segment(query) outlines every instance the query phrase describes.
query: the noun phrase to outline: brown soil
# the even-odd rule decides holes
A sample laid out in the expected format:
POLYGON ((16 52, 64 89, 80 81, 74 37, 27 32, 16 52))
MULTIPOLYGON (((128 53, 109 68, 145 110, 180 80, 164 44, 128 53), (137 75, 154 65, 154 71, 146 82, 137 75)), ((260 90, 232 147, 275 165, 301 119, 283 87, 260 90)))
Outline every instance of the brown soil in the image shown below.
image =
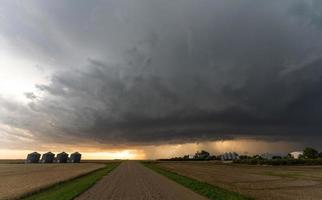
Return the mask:
POLYGON ((105 199, 112 200, 206 200, 206 198, 202 197, 190 190, 164 177, 134 161, 126 161, 113 171, 102 179, 95 185, 76 199, 79 200, 86 200, 90 199, 101 200, 105 199))
POLYGON ((36 191, 42 188, 45 188, 59 182, 70 179, 89 172, 94 170, 106 166, 102 164, 83 164, 0 164, 0 199, 7 199, 18 198, 28 193, 36 191))
POLYGON ((175 172, 187 176, 230 190, 235 191, 260 200, 315 200, 322 199, 322 166, 261 166, 239 165, 229 164, 231 165, 218 164, 210 162, 160 162, 158 165, 175 172))

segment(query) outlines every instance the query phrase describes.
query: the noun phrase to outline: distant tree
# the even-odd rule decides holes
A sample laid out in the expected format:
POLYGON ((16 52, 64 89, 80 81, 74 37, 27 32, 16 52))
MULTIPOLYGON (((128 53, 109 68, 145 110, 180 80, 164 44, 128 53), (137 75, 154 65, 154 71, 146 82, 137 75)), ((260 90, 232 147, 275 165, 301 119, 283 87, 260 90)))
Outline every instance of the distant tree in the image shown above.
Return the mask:
POLYGON ((313 148, 309 147, 308 147, 304 149, 303 152, 303 156, 306 158, 313 159, 318 158, 319 154, 318 151, 313 148))
POLYGON ((246 155, 240 155, 239 158, 240 159, 242 160, 251 159, 251 157, 246 155))
POLYGON ((282 159, 282 157, 280 156, 273 156, 272 159, 282 159))
POLYGON ((194 156, 194 159, 203 160, 209 159, 210 155, 209 152, 203 150, 199 152, 199 151, 196 152, 194 156))
POLYGON ((217 160, 217 156, 213 155, 208 157, 210 161, 211 160, 217 160))
POLYGON ((256 159, 264 159, 259 155, 254 155, 253 158, 256 159))
POLYGON ((185 160, 189 160, 189 155, 184 155, 183 158, 185 160))
POLYGON ((293 159, 293 157, 289 152, 285 157, 285 159, 293 159))
POLYGON ((320 152, 318 157, 321 158, 322 158, 322 152, 320 152))

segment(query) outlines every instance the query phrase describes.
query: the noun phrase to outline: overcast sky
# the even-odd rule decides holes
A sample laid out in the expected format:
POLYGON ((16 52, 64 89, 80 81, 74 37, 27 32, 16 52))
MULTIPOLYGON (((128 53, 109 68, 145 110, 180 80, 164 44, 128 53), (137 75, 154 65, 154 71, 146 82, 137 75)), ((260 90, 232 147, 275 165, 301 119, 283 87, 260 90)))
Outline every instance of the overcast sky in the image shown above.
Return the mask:
POLYGON ((272 0, 268 1, 246 0, 235 1, 219 0, 175 0, 153 1, 149 0, 65 1, 28 1, 0 0, 0 149, 35 149, 35 144, 58 146, 73 146, 81 144, 87 148, 145 148, 155 145, 173 145, 214 141, 235 140, 246 138, 250 140, 290 142, 322 148, 322 0, 272 0))

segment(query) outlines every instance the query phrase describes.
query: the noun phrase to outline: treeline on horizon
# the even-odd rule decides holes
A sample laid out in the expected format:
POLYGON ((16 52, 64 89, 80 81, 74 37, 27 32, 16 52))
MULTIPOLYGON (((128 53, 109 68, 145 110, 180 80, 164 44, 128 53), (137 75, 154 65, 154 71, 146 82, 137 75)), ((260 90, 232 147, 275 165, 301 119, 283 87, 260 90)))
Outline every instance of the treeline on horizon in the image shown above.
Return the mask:
MULTIPOLYGON (((308 147, 303 150, 303 154, 298 157, 298 159, 294 158, 290 153, 285 156, 273 155, 271 159, 264 158, 263 156, 257 154, 252 156, 245 155, 241 155, 236 159, 232 160, 233 163, 241 164, 262 165, 322 165, 322 152, 318 152, 315 148, 308 147)), ((217 155, 212 155, 208 152, 204 150, 200 151, 197 151, 192 158, 188 155, 184 155, 183 157, 176 157, 165 159, 157 159, 160 161, 205 161, 218 160, 222 160, 221 155, 215 156, 217 155)))
POLYGON ((232 162, 241 164, 260 165, 322 165, 322 152, 318 152, 315 148, 308 147, 303 150, 303 154, 299 155, 298 159, 293 158, 291 154, 287 154, 287 155, 283 157, 281 156, 273 156, 272 159, 266 159, 258 155, 252 156, 253 157, 247 156, 240 156, 238 160, 235 160, 232 162))
POLYGON ((220 156, 210 155, 210 153, 204 150, 200 150, 202 151, 197 151, 193 157, 191 158, 190 159, 190 155, 185 155, 182 157, 177 157, 162 159, 157 159, 160 161, 183 161, 202 160, 219 160, 220 158, 220 156))

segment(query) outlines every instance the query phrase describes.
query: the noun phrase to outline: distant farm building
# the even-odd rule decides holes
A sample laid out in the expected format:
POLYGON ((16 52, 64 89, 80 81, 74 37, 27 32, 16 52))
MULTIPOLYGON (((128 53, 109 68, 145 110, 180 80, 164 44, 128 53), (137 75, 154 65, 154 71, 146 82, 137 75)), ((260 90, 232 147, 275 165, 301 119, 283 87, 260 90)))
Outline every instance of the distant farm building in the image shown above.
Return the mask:
POLYGON ((41 163, 53 163, 53 161, 55 156, 56 155, 50 152, 46 152, 48 153, 43 154, 41 159, 41 163))
POLYGON ((269 153, 264 153, 260 155, 263 159, 268 159, 269 160, 273 159, 273 155, 269 153))
POLYGON ((225 152, 225 153, 221 155, 221 160, 234 160, 239 159, 239 155, 235 152, 225 152))
POLYGON ((26 163, 38 163, 40 158, 40 154, 36 152, 32 152, 34 153, 31 153, 27 155, 26 163))
POLYGON ((81 154, 78 152, 76 152, 70 155, 70 162, 73 163, 79 163, 81 159, 81 154))
POLYGON ((294 151, 296 152, 291 152, 290 154, 292 158, 297 159, 299 159, 300 156, 303 155, 303 151, 294 151))
POLYGON ((56 161, 58 163, 67 163, 68 158, 68 154, 64 152, 57 154, 56 161))

